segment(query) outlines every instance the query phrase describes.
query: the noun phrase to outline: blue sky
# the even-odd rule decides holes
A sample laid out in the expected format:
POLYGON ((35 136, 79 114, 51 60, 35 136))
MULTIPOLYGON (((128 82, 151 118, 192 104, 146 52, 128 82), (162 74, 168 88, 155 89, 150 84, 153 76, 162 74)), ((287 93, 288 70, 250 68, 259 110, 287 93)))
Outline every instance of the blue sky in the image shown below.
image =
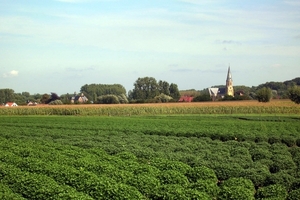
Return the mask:
POLYGON ((233 0, 149 0, 145 1, 119 0, 71 0, 33 1, 16 0, 12 1, 0 0, 0 88, 12 88, 15 92, 46 93, 54 92, 61 94, 79 92, 81 86, 94 83, 109 84, 117 83, 123 85, 127 90, 132 90, 134 82, 140 77, 147 76, 177 84, 180 90, 189 89, 199 90, 215 85, 225 84, 227 69, 230 63, 234 85, 256 86, 269 81, 283 81, 292 79, 300 76, 300 1, 294 0, 237 1, 233 0))

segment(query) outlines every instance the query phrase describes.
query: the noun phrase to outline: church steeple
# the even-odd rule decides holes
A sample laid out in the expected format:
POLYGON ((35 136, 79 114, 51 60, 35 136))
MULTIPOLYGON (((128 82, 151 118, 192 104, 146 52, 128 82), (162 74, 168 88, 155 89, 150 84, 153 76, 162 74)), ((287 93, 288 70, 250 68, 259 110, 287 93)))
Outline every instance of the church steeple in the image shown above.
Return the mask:
POLYGON ((228 68, 227 78, 226 81, 227 81, 231 80, 232 82, 232 76, 230 70, 230 65, 228 68))
POLYGON ((233 96, 234 96, 233 84, 232 77, 230 69, 230 65, 228 68, 228 70, 226 82, 226 95, 233 96))

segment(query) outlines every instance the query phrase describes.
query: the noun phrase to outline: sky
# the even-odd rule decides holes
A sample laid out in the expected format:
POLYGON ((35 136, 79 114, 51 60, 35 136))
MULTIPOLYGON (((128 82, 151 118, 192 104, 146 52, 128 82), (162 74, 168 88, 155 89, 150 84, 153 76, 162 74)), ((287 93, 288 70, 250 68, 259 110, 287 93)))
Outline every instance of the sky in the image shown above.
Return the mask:
POLYGON ((86 84, 122 84, 128 91, 133 89, 134 82, 138 79, 146 76, 178 85, 179 90, 194 89, 199 90, 216 85, 224 85, 226 80, 228 67, 230 66, 234 85, 256 86, 265 82, 290 80, 300 76, 300 0, 294 0, 186 0, 43 0, 0 0, 0 89, 9 88, 18 93, 26 92, 43 94, 53 92, 60 94, 79 92, 81 87, 86 84))

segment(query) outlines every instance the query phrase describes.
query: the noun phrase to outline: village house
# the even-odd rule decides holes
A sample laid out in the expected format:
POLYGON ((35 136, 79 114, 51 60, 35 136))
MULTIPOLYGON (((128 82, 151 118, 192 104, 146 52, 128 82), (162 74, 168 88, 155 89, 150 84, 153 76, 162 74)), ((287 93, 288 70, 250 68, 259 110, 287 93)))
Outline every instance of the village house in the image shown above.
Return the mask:
POLYGON ((14 102, 8 102, 4 105, 7 107, 12 107, 19 106, 14 102))
POLYGON ((88 99, 82 92, 81 95, 76 95, 76 94, 75 92, 73 97, 71 97, 71 103, 84 103, 88 102, 88 99))

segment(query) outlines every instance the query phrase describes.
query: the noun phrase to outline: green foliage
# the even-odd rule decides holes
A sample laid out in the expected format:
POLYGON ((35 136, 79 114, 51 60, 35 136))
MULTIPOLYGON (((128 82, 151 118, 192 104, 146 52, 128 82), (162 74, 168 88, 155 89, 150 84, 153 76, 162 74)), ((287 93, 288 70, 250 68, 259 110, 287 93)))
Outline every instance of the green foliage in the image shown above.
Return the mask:
POLYGON ((199 180, 212 180, 213 182, 217 182, 217 178, 215 172, 211 169, 207 167, 203 166, 197 167, 197 166, 195 167, 190 169, 186 174, 190 181, 191 182, 197 182, 199 180))
POLYGON ((156 101, 157 102, 164 102, 162 103, 168 102, 173 99, 172 97, 162 93, 159 95, 154 97, 154 98, 156 101))
MULTIPOLYGON (((75 117, 61 116, 0 116, 0 125, 3 129, 0 138, 0 191, 11 199, 18 199, 23 197, 32 199, 180 199, 253 199, 255 189, 260 191, 261 198, 276 198, 270 196, 262 197, 266 193, 260 188, 266 188, 270 184, 279 184, 292 194, 299 188, 299 181, 300 151, 298 146, 287 147, 286 142, 286 137, 297 138, 299 127, 299 118, 295 116, 272 116, 256 115, 246 116, 224 115, 200 115, 128 116, 124 114, 119 117, 79 116, 75 117), (269 136, 276 136, 276 143, 269 144, 269 136), (254 142, 259 134, 263 135, 263 142, 254 142), (245 139, 240 142, 236 137, 245 139)), ((52 108, 50 112, 58 112, 63 109, 52 108)))
POLYGON ((97 99, 97 103, 102 104, 119 104, 120 102, 117 96, 115 95, 111 95, 111 94, 109 95, 103 95, 98 97, 97 99))
POLYGON ((289 99, 296 103, 296 104, 300 104, 300 86, 294 86, 288 89, 288 93, 289 99))
POLYGON ((284 186, 276 184, 275 185, 271 185, 259 188, 257 191, 256 196, 257 199, 264 199, 271 198, 284 200, 286 199, 288 195, 287 191, 284 186))
POLYGON ((270 174, 266 180, 266 184, 270 185, 275 184, 279 184, 283 186, 288 190, 290 189, 295 180, 295 178, 287 173, 287 171, 280 171, 280 172, 272 174, 270 174))
POLYGON ((190 183, 189 182, 186 176, 177 171, 173 170, 164 170, 163 172, 162 170, 158 176, 159 181, 160 180, 162 184, 177 184, 182 186, 186 186, 190 183))
POLYGON ((151 77, 144 77, 142 78, 138 78, 134 84, 134 88, 130 93, 130 97, 135 100, 140 100, 138 101, 147 100, 153 99, 156 97, 160 99, 159 94, 163 93, 164 94, 171 97, 176 100, 180 98, 178 87, 176 84, 172 83, 169 86, 169 83, 165 81, 161 81, 157 82, 155 78, 151 77))
POLYGON ((63 105, 63 102, 60 100, 53 100, 55 101, 51 101, 48 105, 63 105))
POLYGON ((169 88, 170 94, 170 95, 174 100, 178 100, 180 97, 179 88, 178 90, 178 85, 174 83, 171 83, 169 88))
POLYGON ((260 89, 256 92, 256 97, 259 102, 269 102, 271 100, 272 96, 272 90, 270 88, 264 87, 260 89))
POLYGON ((232 177, 234 178, 230 178, 226 180, 221 183, 221 187, 229 187, 240 186, 251 191, 252 194, 254 194, 255 189, 254 185, 251 180, 245 178, 239 177, 238 178, 232 177))
POLYGON ((8 102, 13 102, 15 101, 14 90, 10 89, 6 88, 8 89, 0 89, 0 101, 1 105, 3 102, 4 104, 8 102))
POLYGON ((43 94, 40 100, 40 101, 42 104, 46 104, 49 100, 50 99, 50 95, 45 93, 46 94, 43 94))
POLYGON ((201 94, 197 96, 194 98, 193 97, 193 102, 201 102, 208 101, 212 101, 212 100, 209 94, 205 93, 206 94, 201 94))
POLYGON ((96 101, 97 97, 104 95, 117 95, 126 94, 126 89, 120 84, 86 84, 81 87, 80 92, 84 93, 88 98, 94 101, 96 101))
POLYGON ((199 179, 198 181, 191 184, 190 186, 191 188, 200 192, 203 192, 207 194, 213 199, 217 198, 220 191, 220 189, 217 184, 217 182, 211 179, 205 180, 203 180, 199 179))
POLYGON ((263 186, 264 186, 265 183, 267 178, 270 174, 269 169, 269 167, 258 162, 255 162, 254 164, 247 169, 246 169, 241 173, 241 177, 243 177, 252 181, 252 182, 256 188, 263 186))
POLYGON ((151 77, 146 77, 142 78, 138 78, 134 84, 134 88, 132 92, 132 98, 138 100, 136 99, 141 99, 145 100, 148 99, 152 99, 159 94, 159 86, 155 78, 151 77))
POLYGON ((254 200, 254 192, 248 189, 241 186, 237 186, 238 185, 229 187, 226 186, 222 187, 218 197, 218 199, 222 200, 226 200, 230 199, 235 200, 242 200, 240 199, 247 200, 254 200))
POLYGON ((300 196, 300 189, 295 189, 297 190, 293 190, 289 192, 287 200, 298 200, 300 196))

